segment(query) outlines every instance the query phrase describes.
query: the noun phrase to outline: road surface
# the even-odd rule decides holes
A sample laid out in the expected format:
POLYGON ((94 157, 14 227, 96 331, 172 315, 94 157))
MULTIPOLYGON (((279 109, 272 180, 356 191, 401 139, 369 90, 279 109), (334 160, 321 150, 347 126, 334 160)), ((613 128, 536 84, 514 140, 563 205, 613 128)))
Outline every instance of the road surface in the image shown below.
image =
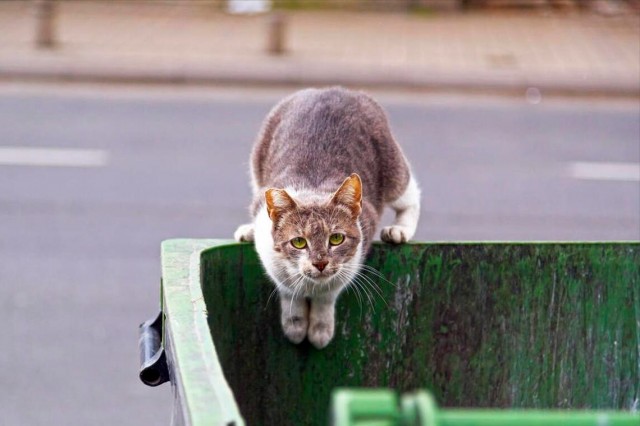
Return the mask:
MULTIPOLYGON (((237 225, 248 220, 248 155, 263 116, 288 90, 22 85, 0 85, 0 363, 0 412, 2 425, 168 425, 172 402, 169 384, 149 389, 138 381, 137 324, 156 313, 159 296, 159 247, 162 240, 175 237, 230 237, 237 225)), ((522 99, 386 93, 375 94, 388 112, 394 134, 403 146, 423 189, 423 213, 416 239, 429 240, 640 240, 640 114, 637 101, 547 100, 534 94, 522 99)))

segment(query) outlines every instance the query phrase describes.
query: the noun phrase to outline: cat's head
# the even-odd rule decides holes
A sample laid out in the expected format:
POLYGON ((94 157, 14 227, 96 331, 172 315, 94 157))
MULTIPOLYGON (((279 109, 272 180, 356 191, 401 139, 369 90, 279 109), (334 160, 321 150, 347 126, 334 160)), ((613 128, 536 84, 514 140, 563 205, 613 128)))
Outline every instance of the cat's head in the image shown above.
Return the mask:
POLYGON ((284 189, 268 189, 265 194, 266 208, 273 225, 272 230, 275 255, 283 279, 281 283, 296 292, 296 286, 314 285, 313 291, 319 292, 337 290, 336 285, 345 284, 355 275, 360 260, 362 241, 362 234, 358 220, 362 207, 362 185, 360 177, 356 174, 351 174, 329 198, 300 197, 296 199, 284 189))

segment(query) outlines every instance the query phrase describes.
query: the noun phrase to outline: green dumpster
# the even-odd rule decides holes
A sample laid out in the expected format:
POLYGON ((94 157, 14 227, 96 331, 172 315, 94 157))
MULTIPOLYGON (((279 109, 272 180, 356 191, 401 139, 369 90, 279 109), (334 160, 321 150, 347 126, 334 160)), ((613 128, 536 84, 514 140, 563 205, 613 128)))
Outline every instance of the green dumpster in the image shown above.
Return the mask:
MULTIPOLYGON (((279 305, 252 245, 222 240, 166 240, 162 246, 162 313, 156 322, 156 342, 162 341, 161 352, 151 361, 166 365, 175 400, 172 424, 209 425, 328 425, 332 390, 339 387, 384 387, 401 393, 427 388, 441 407, 619 410, 640 426, 640 244, 636 242, 606 243, 415 243, 398 246, 375 243, 367 262, 384 276, 368 275, 369 295, 355 289, 342 293, 336 308, 336 336, 327 348, 318 351, 306 342, 293 346, 282 333, 279 321, 279 305)), ((156 385, 165 380, 148 365, 143 365, 143 373, 156 385)), ((150 339, 141 333, 141 349, 150 339)), ((154 355, 147 350, 143 362, 154 355)))

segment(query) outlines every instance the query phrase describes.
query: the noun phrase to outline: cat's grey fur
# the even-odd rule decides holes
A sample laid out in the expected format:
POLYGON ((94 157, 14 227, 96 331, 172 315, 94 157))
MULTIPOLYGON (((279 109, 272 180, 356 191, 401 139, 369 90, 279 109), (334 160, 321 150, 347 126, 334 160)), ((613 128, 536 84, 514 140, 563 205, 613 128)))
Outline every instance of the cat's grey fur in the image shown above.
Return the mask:
POLYGON ((403 243, 415 234, 419 212, 419 190, 405 157, 391 134, 385 113, 379 105, 366 94, 339 88, 303 90, 283 100, 268 114, 253 150, 251 161, 254 198, 251 209, 254 223, 238 227, 235 236, 238 241, 255 241, 257 250, 268 274, 277 286, 281 301, 283 331, 295 344, 307 337, 317 347, 325 347, 334 335, 334 304, 339 293, 355 278, 374 237, 375 231, 385 205, 390 205, 396 212, 396 223, 383 229, 381 236, 386 242, 403 243), (346 236, 341 244, 332 247, 328 238, 334 232, 346 236), (302 237, 308 242, 304 250, 291 246, 291 238, 302 237))

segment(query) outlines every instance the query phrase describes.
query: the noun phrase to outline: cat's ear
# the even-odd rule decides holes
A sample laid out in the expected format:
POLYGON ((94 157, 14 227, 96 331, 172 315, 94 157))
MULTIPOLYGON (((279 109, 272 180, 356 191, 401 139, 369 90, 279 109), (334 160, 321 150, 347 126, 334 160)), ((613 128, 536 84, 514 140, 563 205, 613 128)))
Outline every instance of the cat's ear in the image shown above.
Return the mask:
POLYGON ((266 205, 268 214, 273 223, 276 224, 280 216, 286 211, 297 208, 295 202, 284 189, 272 189, 274 188, 266 190, 265 195, 266 205))
POLYGON ((353 173, 352 175, 347 178, 333 196, 331 200, 331 203, 344 206, 348 208, 351 214, 354 219, 360 215, 362 208, 362 183, 358 174, 353 173))

